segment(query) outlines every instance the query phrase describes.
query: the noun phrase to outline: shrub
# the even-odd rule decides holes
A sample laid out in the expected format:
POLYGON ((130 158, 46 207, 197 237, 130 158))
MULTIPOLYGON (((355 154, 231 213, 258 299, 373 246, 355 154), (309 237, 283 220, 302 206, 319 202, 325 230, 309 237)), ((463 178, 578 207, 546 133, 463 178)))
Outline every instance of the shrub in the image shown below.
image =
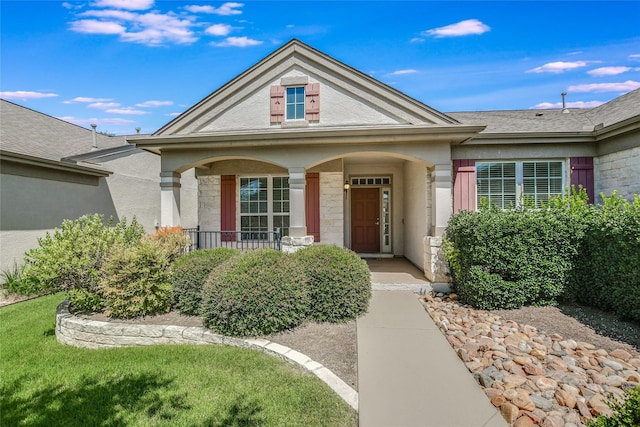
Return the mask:
POLYGON ((589 422, 588 427, 635 427, 640 426, 640 387, 637 387, 627 392, 623 401, 619 402, 606 402, 614 412, 610 417, 601 415, 589 422))
POLYGON ((463 211, 451 216, 445 237, 444 253, 450 265, 454 288, 464 302, 487 309, 513 308, 531 304, 536 305, 553 304, 564 291, 580 237, 581 227, 570 219, 570 211, 548 208, 539 209, 521 208, 505 211, 489 206, 477 212, 463 211))
POLYGON ((174 261, 185 253, 190 246, 190 237, 184 232, 180 226, 176 227, 161 227, 153 234, 149 235, 150 239, 157 242, 166 252, 170 262, 174 261))
POLYGON ((636 195, 632 204, 615 193, 609 198, 602 195, 604 203, 595 207, 587 219, 588 226, 582 244, 579 256, 576 260, 572 271, 571 290, 566 296, 579 302, 613 312, 622 317, 640 321, 640 246, 640 196, 636 195))
POLYGON ((302 265, 307 276, 307 287, 310 297, 309 317, 315 321, 324 322, 341 322, 353 319, 366 312, 371 296, 371 284, 370 271, 365 261, 352 251, 332 245, 313 245, 305 248, 295 253, 295 257, 302 265))
POLYGON ((290 255, 271 249, 261 249, 242 253, 226 261, 212 271, 203 290, 202 315, 205 326, 223 334, 238 336, 253 336, 273 333, 296 327, 304 320, 309 301, 305 283, 306 279, 302 266, 290 255))
POLYGON ((73 310, 79 312, 93 313, 102 311, 103 300, 101 296, 90 292, 85 289, 73 289, 68 292, 68 299, 70 300, 73 310))
POLYGON ((174 307, 183 314, 188 315, 198 315, 200 308, 202 297, 202 289, 211 271, 223 262, 239 253, 236 249, 219 247, 221 248, 199 250, 188 253, 182 256, 176 260, 173 266, 173 273, 171 282, 173 287, 174 301, 174 307))
POLYGON ((102 275, 100 283, 100 294, 104 299, 105 314, 115 318, 128 318, 158 314, 167 312, 171 309, 172 293, 170 281, 170 260, 164 247, 151 239, 144 239, 138 245, 131 247, 122 244, 114 245, 104 263, 102 267, 102 275))
POLYGON ((31 294, 43 294, 60 291, 68 291, 74 289, 83 289, 90 293, 96 294, 99 282, 99 271, 104 259, 112 246, 117 243, 124 245, 132 245, 139 241, 144 231, 134 218, 129 226, 124 219, 115 225, 111 219, 105 224, 102 215, 95 214, 81 217, 74 221, 66 220, 52 234, 47 233, 45 237, 38 239, 39 246, 25 253, 25 265, 22 278, 22 293, 31 294))
POLYGON ((1 288, 11 293, 24 294, 29 294, 30 292, 26 288, 23 281, 22 277, 24 268, 24 265, 20 265, 14 260, 12 267, 4 270, 0 273, 0 277, 2 281, 1 288))

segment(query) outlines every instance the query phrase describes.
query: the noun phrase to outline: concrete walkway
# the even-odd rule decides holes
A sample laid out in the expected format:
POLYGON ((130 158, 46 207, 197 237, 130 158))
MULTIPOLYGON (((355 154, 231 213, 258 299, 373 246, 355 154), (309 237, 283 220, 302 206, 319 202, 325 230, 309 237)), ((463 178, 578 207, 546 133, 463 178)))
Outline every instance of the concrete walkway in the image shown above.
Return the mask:
POLYGON ((368 313, 357 320, 359 410, 359 426, 364 427, 384 426, 397 427, 411 426, 458 427, 507 427, 506 422, 490 402, 432 320, 417 298, 415 292, 404 290, 390 291, 374 290, 368 313))

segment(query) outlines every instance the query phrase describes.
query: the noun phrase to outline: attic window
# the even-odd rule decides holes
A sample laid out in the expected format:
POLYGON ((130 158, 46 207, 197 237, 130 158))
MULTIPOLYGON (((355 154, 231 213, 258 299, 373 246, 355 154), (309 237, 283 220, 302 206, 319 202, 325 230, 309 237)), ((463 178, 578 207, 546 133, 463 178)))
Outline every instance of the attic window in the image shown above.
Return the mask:
POLYGON ((286 120, 305 120, 305 87, 286 87, 286 120))

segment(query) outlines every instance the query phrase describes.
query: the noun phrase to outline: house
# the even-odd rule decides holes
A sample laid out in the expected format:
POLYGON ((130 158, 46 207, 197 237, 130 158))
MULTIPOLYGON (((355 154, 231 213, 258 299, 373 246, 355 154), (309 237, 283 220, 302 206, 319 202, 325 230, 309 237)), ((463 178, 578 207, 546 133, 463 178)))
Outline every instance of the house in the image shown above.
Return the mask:
MULTIPOLYGON (((21 263, 24 252, 38 246, 37 239, 57 227, 66 219, 74 220, 83 215, 97 213, 116 220, 136 218, 147 232, 152 232, 160 217, 160 198, 157 190, 160 161, 158 157, 127 144, 124 137, 110 137, 72 124, 4 100, 0 100, 0 264, 3 270, 10 269, 14 262, 21 263)), ((193 194, 194 206, 186 205, 195 213, 195 180, 187 177, 183 191, 187 194, 193 194)), ((195 214, 190 218, 186 211, 182 221, 196 223, 195 214)))
POLYGON ((600 191, 610 194, 614 190, 627 197, 640 192, 640 89, 598 107, 584 110, 542 110, 442 113, 295 39, 287 43, 195 105, 151 135, 128 137, 129 142, 161 157, 161 224, 178 226, 187 212, 181 204, 181 177, 193 169, 198 182, 198 223, 201 230, 242 231, 245 237, 280 228, 285 237, 282 244, 295 247, 316 242, 348 247, 364 256, 403 256, 422 269, 429 280, 436 282, 448 280, 440 249, 441 236, 453 211, 475 208, 482 197, 504 206, 517 204, 523 195, 540 202, 564 191, 570 184, 582 185, 594 201, 600 191))

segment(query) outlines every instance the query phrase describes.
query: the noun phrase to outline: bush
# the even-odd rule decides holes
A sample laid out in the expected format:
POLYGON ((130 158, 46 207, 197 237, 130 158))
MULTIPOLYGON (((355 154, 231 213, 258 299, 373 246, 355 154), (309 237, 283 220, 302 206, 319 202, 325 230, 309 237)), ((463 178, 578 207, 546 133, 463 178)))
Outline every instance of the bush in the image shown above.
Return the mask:
POLYGON ((175 227, 161 227, 153 234, 149 235, 149 238, 153 241, 157 242, 165 251, 168 257, 170 262, 173 262, 185 253, 190 248, 190 239, 180 226, 175 227))
POLYGON ((4 270, 0 273, 0 277, 2 281, 1 288, 5 290, 10 293, 16 294, 23 294, 27 295, 29 294, 23 283, 22 274, 23 276, 24 265, 20 265, 14 260, 13 266, 10 268, 4 270))
POLYGON ((352 251, 332 245, 313 245, 305 248, 295 253, 295 258, 301 263, 308 278, 307 287, 310 297, 309 318, 319 322, 342 322, 353 319, 366 312, 371 296, 371 284, 370 271, 365 261, 352 251))
POLYGON ((514 308, 526 305, 536 305, 555 304, 558 298, 564 292, 582 231, 582 225, 571 220, 572 215, 570 210, 548 208, 538 209, 522 208, 506 211, 490 206, 475 212, 463 211, 451 216, 445 237, 444 251, 451 268, 454 288, 464 302, 487 309, 514 308))
POLYGON ((115 318, 129 318, 166 313, 171 309, 172 293, 170 278, 170 260, 164 247, 151 239, 145 239, 132 248, 122 244, 115 245, 111 250, 102 267, 102 277, 100 283, 100 293, 104 300, 105 314, 115 318))
POLYGON ((114 226, 112 219, 105 224, 102 215, 95 214, 81 217, 74 221, 66 220, 52 234, 47 233, 45 237, 38 239, 39 246, 25 253, 25 264, 19 292, 25 294, 42 294, 79 289, 95 294, 99 284, 99 270, 111 247, 116 243, 127 246, 133 245, 139 241, 144 231, 134 218, 129 226, 124 219, 114 226))
POLYGON ((261 249, 253 251, 245 252, 228 260, 212 271, 203 290, 203 299, 201 311, 205 326, 223 334, 238 336, 254 336, 274 333, 299 326, 305 318, 309 300, 305 283, 306 279, 302 266, 290 255, 271 249, 261 249))
POLYGON ((172 284, 174 297, 174 307, 183 314, 188 315, 199 315, 202 296, 202 289, 211 271, 223 262, 239 253, 236 249, 219 247, 215 249, 206 249, 194 251, 184 255, 177 259, 173 266, 172 284))
POLYGON ((640 386, 627 392, 623 402, 607 402, 614 412, 611 416, 608 417, 601 415, 589 422, 588 427, 635 427, 640 426, 640 386))
POLYGON ((571 290, 566 296, 581 303, 614 312, 621 317, 640 321, 640 258, 640 196, 635 196, 632 204, 615 193, 609 198, 602 195, 604 203, 595 207, 590 215, 586 215, 588 226, 581 246, 580 255, 576 260, 572 271, 571 290))

